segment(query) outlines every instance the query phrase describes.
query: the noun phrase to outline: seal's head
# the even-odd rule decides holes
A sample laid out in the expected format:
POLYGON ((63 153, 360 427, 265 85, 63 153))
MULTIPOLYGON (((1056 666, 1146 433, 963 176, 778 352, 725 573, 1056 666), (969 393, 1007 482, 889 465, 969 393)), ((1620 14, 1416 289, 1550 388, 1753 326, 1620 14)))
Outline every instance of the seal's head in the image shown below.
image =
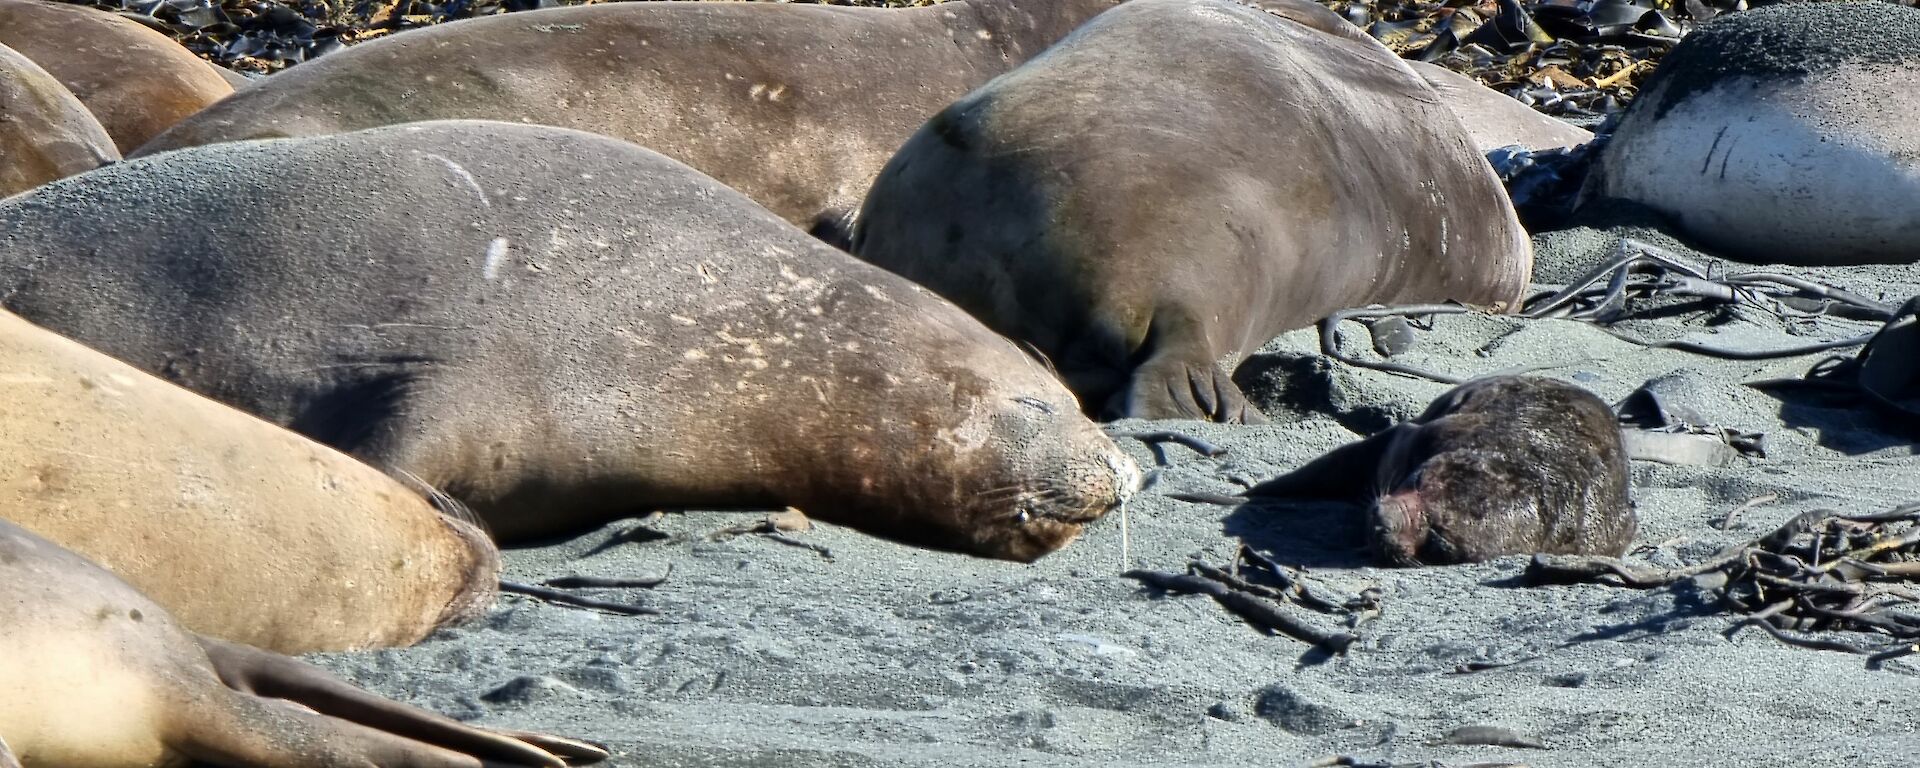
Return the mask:
POLYGON ((986 455, 978 477, 987 485, 957 512, 968 521, 964 533, 968 549, 991 556, 1028 562, 1065 546, 1077 538, 1084 527, 1124 504, 1141 487, 1142 475, 1137 465, 1084 415, 1072 397, 1056 385, 1051 398, 1017 395, 989 416, 995 449, 986 455))
POLYGON ((1539 507, 1540 485, 1527 470, 1494 453, 1471 450, 1450 450, 1429 456, 1411 467, 1397 485, 1377 496, 1367 516, 1369 543, 1379 561, 1396 566, 1432 565, 1475 562, 1536 547, 1543 551, 1545 534, 1539 507))

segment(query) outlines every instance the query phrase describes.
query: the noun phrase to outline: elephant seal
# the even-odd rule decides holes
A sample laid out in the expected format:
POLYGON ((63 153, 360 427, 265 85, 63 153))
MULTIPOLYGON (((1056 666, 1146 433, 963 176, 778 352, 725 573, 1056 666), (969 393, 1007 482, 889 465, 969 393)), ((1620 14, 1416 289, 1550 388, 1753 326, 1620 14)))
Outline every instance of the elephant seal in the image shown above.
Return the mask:
POLYGON ((0 759, 0 765, 36 768, 91 766, 102 768, 197 764, 285 767, 410 766, 444 768, 502 765, 559 768, 567 757, 580 762, 604 759, 606 752, 588 744, 540 734, 489 732, 369 694, 303 662, 247 646, 195 636, 152 600, 98 565, 18 526, 0 520, 0 641, 0 759))
POLYGON ((1504 555, 1537 553, 1619 556, 1628 548, 1638 524, 1630 494, 1627 456, 1616 416, 1603 400, 1576 385, 1548 378, 1501 376, 1470 381, 1438 397, 1420 416, 1358 442, 1342 446, 1290 473, 1248 489, 1246 496, 1315 496, 1350 498, 1371 495, 1367 516, 1369 545, 1383 563, 1405 566, 1477 562, 1504 555))
POLYGON ((1666 214, 1685 236, 1734 261, 1812 266, 1920 262, 1920 119, 1920 10, 1881 2, 1782 3, 1717 18, 1685 37, 1663 60, 1624 115, 1588 177, 1582 200, 1619 197, 1666 214))
POLYGON ((1415 60, 1403 60, 1437 92, 1441 100, 1466 128, 1476 149, 1483 153, 1503 147, 1516 145, 1535 152, 1581 145, 1594 140, 1591 132, 1531 109, 1517 100, 1486 86, 1467 76, 1441 66, 1415 60))
POLYGON ((436 628, 482 614, 495 597, 500 563, 496 548, 476 527, 442 514, 417 493, 379 472, 303 437, 196 395, 8 313, 0 312, 0 459, 13 470, 0 475, 0 516, 98 562, 165 606, 196 632, 289 654, 415 644, 436 628))
POLYGON ((130 152, 178 121, 233 92, 233 87, 208 63, 164 35, 128 18, 96 9, 45 0, 0 0, 0 43, 12 47, 43 67, 75 94, 99 120, 122 153, 130 152))
POLYGON ((936 290, 1008 336, 1035 344, 1089 409, 1106 417, 1261 419, 1216 360, 1235 361, 1287 330, 1303 327, 1338 309, 1367 304, 1451 300, 1506 311, 1516 307, 1529 275, 1532 249, 1496 176, 1430 87, 1386 49, 1332 12, 1304 0, 1132 0, 1091 20, 1045 53, 952 104, 924 125, 883 169, 856 220, 854 254, 936 290))
POLYGON ((0 44, 0 119, 0 177, 0 199, 53 180, 85 172, 122 158, 104 128, 77 98, 41 67, 7 46, 0 44))
POLYGON ((740 191, 787 220, 830 235, 859 203, 874 175, 917 125, 948 102, 1040 51, 1084 20, 1122 0, 956 0, 920 8, 857 8, 805 4, 634 2, 539 10, 457 21, 370 41, 281 72, 170 130, 131 156, 220 141, 321 135, 411 121, 464 118, 547 124, 623 138, 675 158, 740 191))
POLYGON ((472 506, 505 542, 572 531, 650 508, 799 507, 814 517, 914 543, 1026 561, 1063 546, 1138 487, 1139 471, 1039 363, 941 298, 820 242, 694 169, 626 142, 574 130, 479 121, 434 121, 319 137, 215 144, 125 162, 0 204, 0 289, 13 311, 174 381, 323 441, 389 471, 407 471, 472 506), (261 220, 260 210, 301 210, 299 218, 261 220))

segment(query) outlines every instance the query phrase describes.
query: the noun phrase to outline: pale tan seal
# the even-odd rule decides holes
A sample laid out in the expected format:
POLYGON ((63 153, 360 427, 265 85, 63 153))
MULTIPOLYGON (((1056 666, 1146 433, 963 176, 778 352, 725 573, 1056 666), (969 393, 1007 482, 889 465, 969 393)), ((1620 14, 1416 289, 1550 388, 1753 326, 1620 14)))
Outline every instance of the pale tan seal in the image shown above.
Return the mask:
POLYGON ((0 516, 88 557, 135 585, 197 632, 288 653, 414 644, 436 628, 483 612, 496 593, 498 553, 476 528, 444 516, 408 487, 333 450, 173 385, 12 315, 0 312, 0 464, 0 516))
POLYGON ((1577 385, 1549 378, 1502 376, 1470 381, 1438 397, 1420 416, 1364 440, 1340 447, 1290 473, 1247 490, 1248 496, 1325 496, 1366 500, 1368 541, 1376 556, 1387 564, 1405 566, 1477 562, 1505 555, 1538 553, 1620 556, 1631 543, 1638 521, 1630 496, 1628 458, 1618 421, 1604 400, 1577 385))
POLYGON ((303 662, 247 646, 199 637, 174 620, 167 610, 103 568, 22 528, 0 520, 0 692, 0 765, 24 768, 124 768, 201 764, 289 768, 538 766, 548 768, 603 759, 607 752, 589 744, 536 733, 486 731, 369 694, 303 662))
POLYGON ((1576 147, 1594 140, 1591 132, 1531 109, 1524 104, 1469 77, 1444 67, 1415 60, 1404 61, 1438 93, 1441 100, 1460 120, 1469 133, 1476 148, 1483 153, 1506 146, 1520 146, 1531 151, 1576 147))
POLYGON ((1687 36, 1661 63, 1622 118, 1586 180, 1583 198, 1621 198, 1668 215, 1680 234, 1729 259, 1754 264, 1782 263, 1811 266, 1920 262, 1920 10, 1882 2, 1781 3, 1718 17, 1687 36))
POLYGON ((533 11, 457 21, 370 41, 278 73, 176 127, 130 156, 219 141, 320 135, 418 120, 465 118, 548 124, 623 138, 675 158, 733 187, 794 224, 827 227, 857 207, 874 175, 913 130, 948 102, 1025 60, 1117 0, 958 0, 921 8, 862 8, 758 2, 628 2, 533 11))
POLYGON ((0 0, 0 44, 10 46, 42 66, 75 94, 99 120, 122 153, 131 152, 167 127, 232 93, 233 89, 214 67, 164 35, 128 18, 96 9, 48 0, 0 0))
POLYGON ((1503 188, 1456 118, 1418 75, 1339 16, 1306 0, 1133 0, 1099 16, 1041 55, 956 102, 924 125, 881 172, 857 220, 852 252, 944 294, 1000 332, 1030 343, 1050 359, 1087 408, 1105 417, 1260 419, 1216 360, 1236 361, 1285 331, 1308 326, 1334 310, 1367 304, 1451 300, 1498 310, 1514 310, 1528 281, 1532 250, 1503 188))
POLYGON ((0 167, 0 198, 33 188, 52 180, 88 171, 121 158, 105 130, 77 98, 41 67, 8 47, 0 44, 0 119, 0 167))
POLYGON ((151 371, 395 471, 408 471, 471 505, 504 541, 571 532, 660 506, 686 509, 799 507, 811 516, 913 543, 1028 561, 1065 545, 1136 489, 1139 471, 1038 362, 940 297, 813 239, 736 192, 684 165, 626 142, 572 130, 481 121, 435 121, 318 137, 215 144, 131 160, 0 203, 0 292, 13 310, 151 371))

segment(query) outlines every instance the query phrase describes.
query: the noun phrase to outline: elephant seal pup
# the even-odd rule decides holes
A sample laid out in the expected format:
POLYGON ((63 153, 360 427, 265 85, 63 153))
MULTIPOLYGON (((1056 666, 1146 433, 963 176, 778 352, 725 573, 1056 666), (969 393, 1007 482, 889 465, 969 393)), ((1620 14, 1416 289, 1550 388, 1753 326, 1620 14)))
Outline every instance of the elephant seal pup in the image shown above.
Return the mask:
POLYGON ((0 44, 0 119, 0 167, 0 198, 120 160, 120 155, 106 131, 77 98, 41 67, 10 48, 0 44))
POLYGON ((1588 178, 1582 198, 1613 197, 1637 202, 1665 213, 1684 235, 1728 258, 1755 264, 1782 263, 1811 266, 1920 262, 1920 76, 1920 11, 1880 1, 1773 5, 1717 18, 1687 36, 1661 63, 1622 118, 1588 178))
POLYGON ((0 516, 96 561, 165 606, 193 631, 288 654, 414 644, 436 628, 482 614, 495 597, 500 564, 497 550, 476 527, 440 514, 421 496, 375 470, 307 439, 197 395, 7 313, 0 316, 0 461, 12 469, 0 475, 0 516))
POLYGON ((82 101, 114 139, 121 153, 132 151, 169 126, 233 92, 233 87, 208 63, 164 35, 130 19, 100 10, 47 0, 0 0, 0 44, 11 46, 50 72, 82 101))
POLYGON ((852 247, 858 256, 935 289, 1007 336, 1029 342, 1050 359, 1086 407, 1105 417, 1261 419, 1216 361, 1235 362, 1282 332, 1310 325, 1332 311, 1365 304, 1452 300, 1504 311, 1516 307, 1529 275, 1532 250, 1502 187, 1461 126, 1428 85, 1385 48, 1333 13, 1305 0, 1132 0, 1092 20, 1048 51, 948 107, 914 134, 877 179, 857 220, 852 247))
POLYGON ((1619 556, 1630 544, 1638 523, 1629 495, 1628 461, 1617 419, 1604 401, 1579 386, 1548 378, 1501 376, 1470 381, 1437 398, 1419 417, 1363 440, 1338 448, 1292 472, 1247 490, 1246 496, 1373 496, 1367 512, 1369 544, 1382 562, 1402 566, 1477 562, 1504 555, 1538 553, 1619 556))
POLYGON ((1117 0, 957 0, 928 7, 891 9, 764 3, 631 2, 534 11, 457 21, 371 41, 284 71, 169 131, 132 156, 218 141, 319 135, 419 120, 466 118, 549 124, 623 138, 675 158, 731 186, 793 223, 831 234, 859 203, 874 175, 913 130, 951 100, 1025 60, 1117 0))
POLYGON ((1579 146, 1593 140, 1591 132, 1531 109, 1524 104, 1467 76, 1441 66, 1415 60, 1403 60, 1435 90, 1446 107, 1459 118, 1470 136, 1476 149, 1483 153, 1503 147, 1518 145, 1532 152, 1579 146))
POLYGON ((160 606, 105 569, 18 526, 0 520, 0 641, 0 760, 0 765, 39 768, 70 766, 117 768, 188 764, 244 765, 268 768, 373 766, 478 767, 483 764, 558 768, 564 757, 592 761, 606 753, 588 744, 542 735, 493 733, 375 696, 304 663, 254 648, 195 636, 160 606))
POLYGON ((938 296, 819 242, 694 169, 623 141, 566 129, 475 121, 438 121, 311 138, 216 144, 129 161, 0 204, 0 290, 14 311, 144 368, 395 471, 406 471, 472 505, 507 542, 572 531, 651 508, 799 507, 814 517, 915 543, 1028 561, 1062 546, 1138 487, 1138 470, 1039 363, 938 296), (276 226, 259 210, 301 210, 276 226))

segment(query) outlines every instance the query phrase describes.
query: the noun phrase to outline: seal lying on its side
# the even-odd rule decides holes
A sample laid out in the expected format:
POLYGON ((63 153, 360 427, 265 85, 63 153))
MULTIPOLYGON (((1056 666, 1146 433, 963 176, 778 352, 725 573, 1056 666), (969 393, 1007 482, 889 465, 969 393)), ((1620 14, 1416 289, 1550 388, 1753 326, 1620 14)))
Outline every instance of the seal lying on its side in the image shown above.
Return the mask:
POLYGON ((1920 262, 1920 11, 1886 2, 1781 3, 1716 18, 1687 36, 1663 59, 1623 117, 1587 179, 1582 198, 1620 197, 1669 215, 1682 234, 1733 260, 1757 264, 1782 263, 1811 266, 1920 262))
POLYGON ((1032 56, 1082 22, 1121 0, 956 0, 929 7, 892 9, 766 3, 632 2, 533 11, 462 20, 366 42, 274 75, 162 135, 131 156, 221 141, 321 135, 412 121, 461 118, 541 123, 624 138, 691 165, 804 228, 820 223, 830 233, 859 203, 874 175, 912 131, 946 103, 1032 56))
POLYGON ((1384 47, 1332 12, 1306 0, 1132 0, 1092 20, 1048 51, 948 107, 913 136, 877 179, 856 222, 854 253, 938 291, 1007 335, 1030 342, 1051 360, 1085 406, 1105 417, 1259 419, 1216 360, 1243 357, 1282 332, 1309 325, 1332 311, 1370 303, 1451 300, 1503 310, 1515 309, 1529 276, 1532 250, 1502 187, 1462 127, 1425 82, 1384 47))
POLYGON ((493 544, 474 526, 445 516, 392 478, 321 445, 185 390, 2 311, 0 315, 0 461, 0 515, 112 570, 168 609, 193 631, 284 653, 411 645, 439 627, 483 613, 495 597, 500 560, 493 544))
POLYGON ((28 768, 136 768, 193 763, 271 768, 347 768, 358 766, 477 768, 484 765, 559 767, 565 758, 584 761, 605 759, 605 751, 581 742, 533 733, 486 731, 366 693, 306 663, 246 646, 195 636, 175 622, 166 610, 99 566, 13 524, 0 520, 0 689, 0 765, 28 768))
POLYGON ((1538 151, 1579 146, 1593 140, 1591 132, 1531 109, 1526 105, 1467 76, 1441 66, 1415 60, 1403 60, 1435 90, 1448 109, 1460 119, 1478 150, 1484 153, 1498 148, 1517 145, 1531 151, 1538 151))
POLYGON ((0 44, 11 46, 46 69, 80 99, 113 137, 120 152, 130 152, 178 121, 233 92, 233 88, 212 65, 164 35, 130 19, 96 9, 45 0, 0 0, 0 44))
POLYGON ((48 72, 12 49, 0 44, 0 199, 33 188, 53 180, 84 172, 121 159, 108 134, 89 111, 48 72))
POLYGON ((570 531, 649 508, 800 507, 814 517, 921 544, 1028 561, 1064 545, 1138 486, 1138 470, 1039 363, 938 296, 821 243, 693 169, 626 142, 569 129, 445 120, 321 137, 217 144, 125 162, 0 203, 0 291, 13 311, 142 367, 393 470, 405 470, 469 503, 505 541, 570 531), (259 211, 300 211, 298 217, 261 217, 259 211))
POLYGON ((1322 496, 1351 498, 1372 494, 1367 516, 1370 547, 1383 562, 1404 566, 1477 562, 1504 555, 1539 553, 1619 556, 1630 544, 1638 522, 1630 498, 1627 459, 1618 422, 1608 404, 1583 388, 1554 379, 1504 376, 1470 381, 1437 398, 1421 416, 1356 443, 1342 446, 1290 473, 1248 489, 1246 496, 1322 496))

